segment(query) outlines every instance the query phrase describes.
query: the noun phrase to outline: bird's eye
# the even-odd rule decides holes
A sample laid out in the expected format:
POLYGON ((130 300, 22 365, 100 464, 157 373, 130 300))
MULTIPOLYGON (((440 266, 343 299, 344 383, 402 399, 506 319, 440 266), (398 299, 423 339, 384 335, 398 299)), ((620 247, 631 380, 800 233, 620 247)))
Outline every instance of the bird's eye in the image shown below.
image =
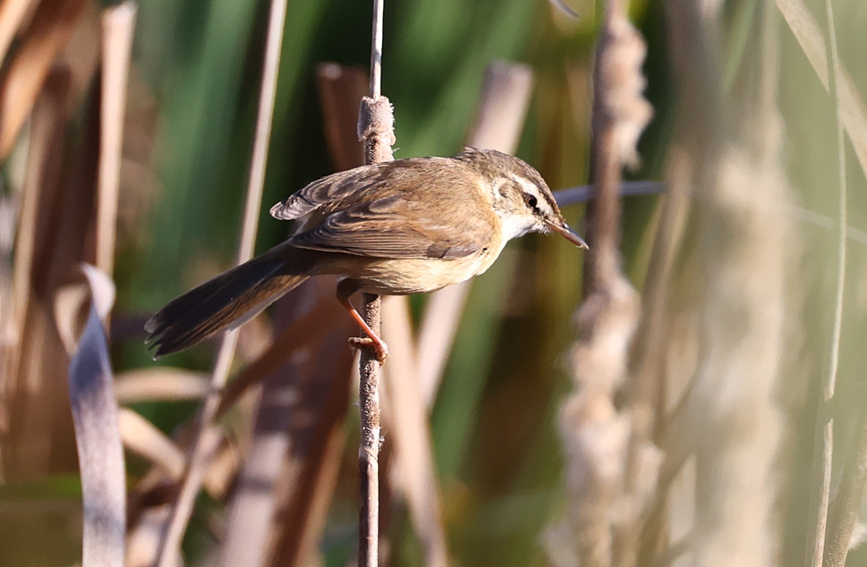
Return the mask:
POLYGON ((536 197, 532 195, 527 193, 528 194, 524 194, 524 201, 527 206, 532 209, 536 209, 538 203, 536 197))

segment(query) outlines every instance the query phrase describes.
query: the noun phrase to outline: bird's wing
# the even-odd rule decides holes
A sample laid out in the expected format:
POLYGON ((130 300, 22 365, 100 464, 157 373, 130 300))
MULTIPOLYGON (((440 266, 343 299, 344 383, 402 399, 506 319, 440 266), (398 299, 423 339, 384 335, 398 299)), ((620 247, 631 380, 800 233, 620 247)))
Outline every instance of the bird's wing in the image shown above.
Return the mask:
POLYGON ((270 213, 274 218, 282 220, 292 220, 297 219, 327 204, 345 199, 358 189, 357 178, 362 177, 376 177, 375 166, 364 166, 336 173, 314 181, 271 208, 270 213))
POLYGON ((399 193, 364 203, 360 203, 332 214, 310 230, 295 235, 288 241, 294 246, 308 249, 346 253, 361 256, 387 258, 460 258, 480 252, 490 245, 495 229, 492 217, 484 215, 484 210, 473 210, 468 198, 465 206, 449 202, 448 209, 456 211, 451 216, 443 212, 443 200, 414 198, 412 193, 399 193))
POLYGON ((407 179, 406 173, 417 168, 428 169, 436 166, 438 162, 445 162, 447 158, 429 157, 431 158, 414 158, 363 166, 332 174, 312 182, 270 209, 270 214, 275 218, 282 220, 291 220, 298 219, 314 211, 329 213, 343 209, 368 199, 368 195, 382 193, 396 179, 407 179))

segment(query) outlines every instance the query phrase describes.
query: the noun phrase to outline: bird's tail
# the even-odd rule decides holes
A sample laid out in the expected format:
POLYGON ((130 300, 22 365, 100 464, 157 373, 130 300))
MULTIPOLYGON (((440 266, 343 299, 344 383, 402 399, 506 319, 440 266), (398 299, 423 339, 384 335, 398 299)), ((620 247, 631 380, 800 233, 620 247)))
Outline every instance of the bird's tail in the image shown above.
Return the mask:
POLYGON ((307 276, 298 274, 297 266, 293 274, 285 257, 272 251, 225 272, 173 300, 155 314, 145 325, 148 336, 145 343, 155 350, 154 356, 158 357, 188 348, 222 330, 238 327, 305 280, 307 276))

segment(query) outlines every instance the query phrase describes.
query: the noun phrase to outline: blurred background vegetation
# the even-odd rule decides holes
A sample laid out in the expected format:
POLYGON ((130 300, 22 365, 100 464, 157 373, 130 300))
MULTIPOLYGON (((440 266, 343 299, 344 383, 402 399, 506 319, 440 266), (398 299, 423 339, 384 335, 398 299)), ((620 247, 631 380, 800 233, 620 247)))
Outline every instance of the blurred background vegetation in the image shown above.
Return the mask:
MULTIPOLYGON (((168 300, 229 266, 237 244, 250 160, 269 2, 258 0, 151 0, 139 6, 128 99, 116 257, 112 360, 116 374, 161 365, 206 371, 213 365, 213 343, 153 363, 143 344, 142 321, 168 300)), ((458 565, 526 566, 550 564, 543 533, 565 512, 567 492, 563 485, 564 451, 558 429, 559 408, 572 388, 569 351, 576 335, 572 317, 582 298, 582 255, 558 239, 533 236, 512 243, 496 267, 475 280, 430 422, 450 553, 458 565)), ((774 1, 705 1, 715 48, 717 96, 726 103, 719 116, 731 138, 748 137, 743 121, 765 75, 766 38, 773 29, 778 148, 787 201, 779 204, 794 237, 785 287, 786 333, 773 393, 783 432, 774 453, 773 531, 777 544, 771 564, 801 565, 808 520, 814 428, 820 379, 828 367, 835 284, 836 157, 834 104, 774 1)), ((535 86, 517 155, 536 166, 554 190, 588 183, 593 55, 603 4, 585 0, 566 0, 577 19, 545 0, 419 0, 386 2, 382 90, 395 106, 397 158, 460 152, 479 100, 485 68, 497 59, 527 63, 535 73, 535 86)), ((289 0, 257 250, 261 252, 285 238, 288 226, 269 217, 266 208, 313 180, 334 171, 328 152, 315 78, 317 64, 328 62, 368 67, 371 12, 369 3, 346 0, 289 0)), ((80 559, 76 461, 57 457, 53 464, 18 474, 6 470, 0 490, 0 565, 71 565, 80 559)), ((690 109, 683 96, 694 69, 676 66, 676 51, 690 51, 690 37, 676 37, 670 14, 680 3, 640 0, 630 3, 631 19, 647 41, 646 92, 655 114, 639 145, 641 164, 626 174, 633 179, 669 181, 673 147, 683 149, 690 109)), ((838 390, 838 464, 853 458, 867 400, 863 387, 867 195, 859 148, 847 144, 849 250, 838 390)), ((322 565, 344 565, 355 555, 355 474, 357 410, 353 405, 338 487, 319 548, 322 565)), ((658 332, 695 331, 697 295, 715 246, 700 247, 707 211, 689 215, 671 289, 675 322, 658 332)), ((622 222, 623 271, 642 293, 660 223, 660 196, 625 198, 622 222)), ((74 77, 73 140, 83 136, 100 9, 109 3, 87 2, 60 59, 74 69, 89 69, 74 77)), ((859 94, 867 92, 866 4, 860 0, 834 0, 839 56, 859 94)), ((188 565, 212 560, 225 514, 224 504, 203 495, 184 544, 188 565)), ((132 407, 169 435, 196 413, 196 401, 139 402, 132 407)), ((391 562, 395 565, 422 565, 422 552, 405 511, 390 517, 391 562)), ((4 203, 13 203, 20 194, 20 149, 4 164, 4 203)), ((563 210, 570 223, 582 233, 584 207, 578 204, 563 210)), ((128 457, 131 485, 149 468, 141 458, 128 457)), ((824 22, 824 3, 806 2, 817 21, 824 22)), ((867 554, 855 552, 847 564, 867 565, 867 554)), ((250 336, 264 336, 262 321, 251 324, 250 336)), ((426 299, 412 298, 413 313, 418 317, 426 299)))

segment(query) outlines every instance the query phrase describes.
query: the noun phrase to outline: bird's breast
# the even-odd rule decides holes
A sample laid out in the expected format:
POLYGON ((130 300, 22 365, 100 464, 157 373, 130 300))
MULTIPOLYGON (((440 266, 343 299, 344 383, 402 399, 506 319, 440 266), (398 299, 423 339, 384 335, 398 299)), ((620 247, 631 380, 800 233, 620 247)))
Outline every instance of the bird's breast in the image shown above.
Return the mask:
POLYGON ((427 259, 384 259, 353 257, 342 263, 339 275, 350 278, 360 283, 360 291, 385 295, 400 295, 431 292, 469 279, 486 271, 496 259, 500 251, 499 246, 497 250, 489 249, 475 255, 459 258, 427 259))

